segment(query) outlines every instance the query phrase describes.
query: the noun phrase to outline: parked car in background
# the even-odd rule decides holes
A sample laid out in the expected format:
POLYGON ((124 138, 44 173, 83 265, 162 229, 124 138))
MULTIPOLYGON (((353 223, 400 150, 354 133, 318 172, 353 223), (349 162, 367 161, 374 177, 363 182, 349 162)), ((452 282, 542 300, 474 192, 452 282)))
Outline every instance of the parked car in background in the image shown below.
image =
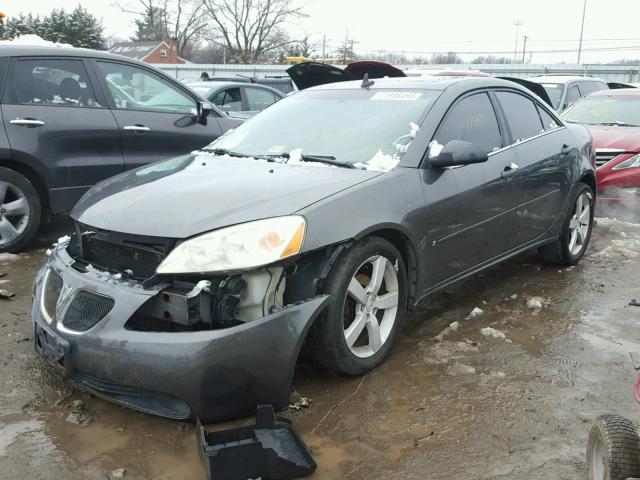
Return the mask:
POLYGON ((225 82, 248 83, 259 85, 264 85, 278 90, 285 95, 294 91, 295 87, 291 80, 288 76, 270 76, 262 77, 239 75, 229 75, 225 76, 213 76, 204 81, 200 78, 191 77, 186 79, 181 79, 181 82, 190 86, 200 84, 200 85, 207 84, 211 82, 225 82))
POLYGON ((313 87, 284 98, 201 151, 131 171, 95 186, 71 212, 77 226, 71 238, 54 247, 36 277, 32 311, 37 351, 53 362, 64 365, 71 382, 104 398, 142 410, 178 419, 199 418, 209 423, 255 412, 256 404, 271 404, 280 410, 288 405, 294 369, 303 344, 316 364, 344 374, 361 375, 382 364, 391 349, 408 305, 414 307, 425 296, 531 248, 538 248, 546 259, 565 265, 576 265, 587 248, 592 229, 595 182, 590 135, 583 126, 563 123, 541 100, 513 82, 487 78, 428 78, 367 79, 313 87))
POLYGON ((569 76, 559 75, 542 75, 530 77, 526 80, 540 84, 544 87, 551 102, 550 104, 556 111, 561 112, 583 97, 593 92, 608 89, 608 84, 603 80, 592 77, 569 76))
POLYGON ((607 90, 594 93, 578 101, 561 115, 565 122, 584 124, 591 133, 596 154, 597 174, 599 197, 601 201, 625 201, 630 195, 638 199, 640 194, 640 90, 635 88, 629 89, 607 90))
POLYGON ((79 198, 95 183, 131 168, 186 153, 204 146, 241 122, 231 118, 172 78, 147 64, 109 53, 82 49, 47 47, 3 46, 0 50, 0 87, 4 87, 1 102, 3 128, 0 132, 0 251, 18 251, 27 245, 36 232, 43 218, 70 211, 79 198))
POLYGON ((250 117, 281 99, 286 95, 279 90, 259 84, 248 83, 213 81, 187 83, 186 85, 191 89, 214 104, 221 110, 228 113, 234 117, 245 119, 250 117))

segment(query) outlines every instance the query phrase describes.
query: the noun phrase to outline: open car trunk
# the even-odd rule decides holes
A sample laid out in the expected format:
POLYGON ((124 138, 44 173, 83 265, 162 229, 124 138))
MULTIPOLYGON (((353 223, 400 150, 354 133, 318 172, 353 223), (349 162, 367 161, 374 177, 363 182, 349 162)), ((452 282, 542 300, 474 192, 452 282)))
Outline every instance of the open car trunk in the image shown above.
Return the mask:
POLYGON ((526 88, 538 96, 549 106, 553 109, 552 103, 546 91, 542 85, 531 81, 520 78, 510 77, 498 77, 498 78, 516 83, 526 88))
POLYGON ((341 69, 331 65, 315 62, 304 62, 291 67, 286 71, 299 90, 330 83, 363 79, 366 73, 370 79, 388 77, 405 77, 405 73, 393 66, 383 62, 371 61, 362 61, 358 62, 354 62, 341 69))

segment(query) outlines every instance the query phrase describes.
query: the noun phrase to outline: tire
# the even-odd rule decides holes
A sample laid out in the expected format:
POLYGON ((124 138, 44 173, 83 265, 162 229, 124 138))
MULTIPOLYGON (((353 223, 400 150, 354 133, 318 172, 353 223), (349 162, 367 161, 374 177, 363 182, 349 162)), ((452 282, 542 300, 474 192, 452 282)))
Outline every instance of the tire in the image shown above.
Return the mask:
POLYGON ((589 433, 587 449, 588 480, 625 480, 631 477, 640 476, 640 439, 636 429, 631 421, 623 417, 615 415, 604 415, 596 419, 589 433))
POLYGON ((34 237, 41 223, 42 213, 41 201, 35 188, 29 180, 21 174, 8 168, 0 167, 0 253, 5 252, 17 253, 25 248, 34 237))
POLYGON ((399 326, 405 314, 407 298, 407 275, 402 256, 392 244, 380 237, 368 237, 355 244, 340 256, 329 275, 323 289, 325 293, 331 295, 330 303, 321 317, 317 319, 311 329, 307 342, 308 354, 315 363, 323 368, 350 375, 361 375, 379 366, 388 354, 399 330, 399 326), (372 281, 374 271, 378 272, 379 283, 372 281), (367 288, 374 292, 367 296, 367 288), (351 347, 347 342, 352 339, 351 347))
POLYGON ((590 186, 584 183, 580 183, 573 197, 566 217, 563 223, 562 230, 559 238, 556 242, 540 247, 539 251, 544 260, 554 263, 566 266, 572 266, 577 264, 583 256, 587 249, 590 239, 594 222, 594 193, 590 186), (576 210, 580 205, 584 206, 588 203, 588 212, 582 211, 584 217, 579 219, 576 210), (576 239, 574 244, 573 235, 574 230, 576 233, 576 239), (580 198, 582 203, 578 204, 580 198))

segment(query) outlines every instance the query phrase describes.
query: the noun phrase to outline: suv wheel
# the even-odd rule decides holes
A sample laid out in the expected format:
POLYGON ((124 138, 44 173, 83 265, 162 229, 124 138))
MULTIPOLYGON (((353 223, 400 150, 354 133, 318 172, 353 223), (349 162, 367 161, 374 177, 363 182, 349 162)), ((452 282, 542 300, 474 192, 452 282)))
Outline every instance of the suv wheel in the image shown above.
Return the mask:
POLYGON ((41 203, 36 190, 29 180, 19 173, 0 166, 0 252, 17 252, 22 250, 32 239, 38 230, 41 219, 41 203))

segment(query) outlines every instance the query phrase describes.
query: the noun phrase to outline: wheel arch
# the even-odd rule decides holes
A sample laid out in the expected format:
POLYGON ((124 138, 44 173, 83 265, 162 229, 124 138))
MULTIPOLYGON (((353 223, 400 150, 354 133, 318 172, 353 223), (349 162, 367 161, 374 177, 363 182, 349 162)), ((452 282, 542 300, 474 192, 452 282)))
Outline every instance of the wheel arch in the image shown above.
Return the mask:
POLYGON ((41 175, 33 168, 23 163, 4 159, 0 159, 0 167, 11 169, 23 175, 34 187, 40 199, 44 215, 49 215, 50 211, 50 206, 48 192, 45 181, 41 175))
POLYGON ((381 224, 367 229, 359 234, 355 238, 356 242, 364 238, 375 236, 385 239, 395 247, 401 253, 403 261, 407 269, 408 290, 407 307, 409 308, 414 305, 417 297, 418 273, 418 266, 416 250, 413 242, 407 233, 400 226, 393 224, 381 224))
POLYGON ((593 172, 585 172, 580 178, 580 182, 586 184, 591 187, 592 191, 593 191, 594 195, 596 195, 597 185, 597 183, 595 175, 593 172))

